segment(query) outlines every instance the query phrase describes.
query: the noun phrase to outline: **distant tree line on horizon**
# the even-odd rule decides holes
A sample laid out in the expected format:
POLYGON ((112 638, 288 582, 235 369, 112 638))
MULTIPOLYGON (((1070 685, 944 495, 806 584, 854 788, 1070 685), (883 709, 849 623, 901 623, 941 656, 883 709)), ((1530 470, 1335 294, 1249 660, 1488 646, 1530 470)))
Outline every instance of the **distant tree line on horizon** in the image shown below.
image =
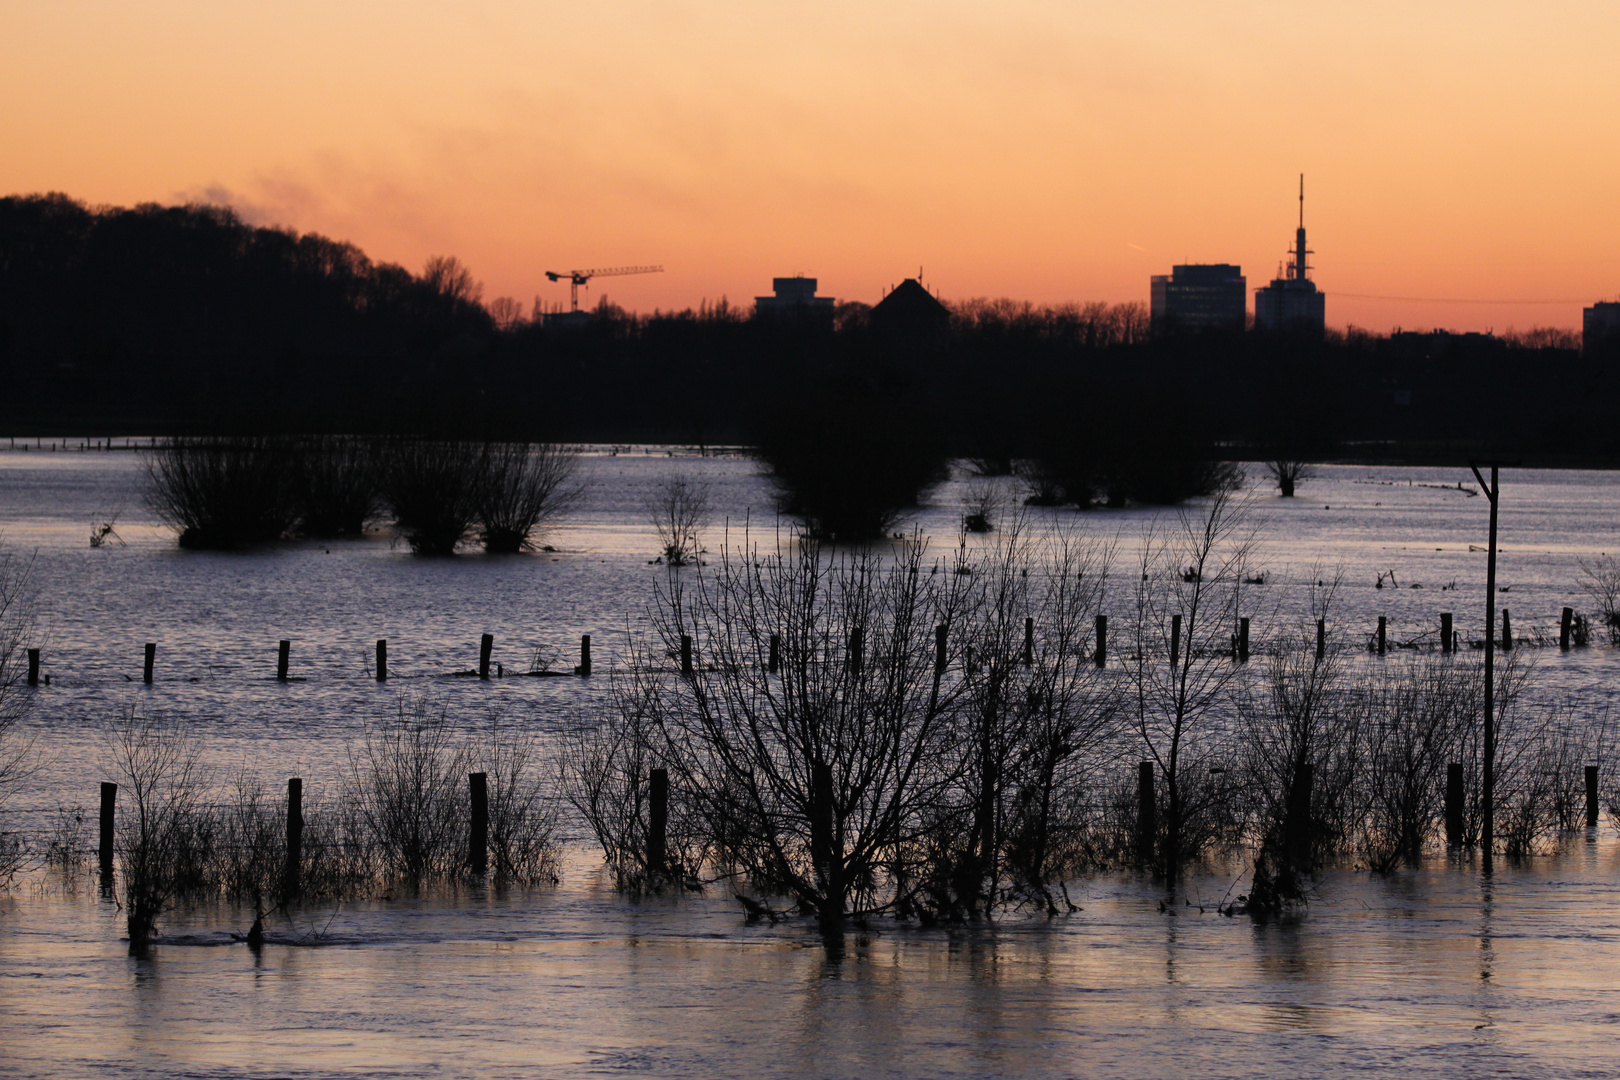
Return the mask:
POLYGON ((584 326, 549 325, 508 296, 485 303, 473 274, 454 257, 434 257, 419 273, 370 259, 353 244, 251 224, 219 206, 91 207, 62 195, 0 197, 0 421, 10 433, 296 434, 409 434, 541 442, 644 441, 758 444, 793 469, 790 435, 844 453, 840 476, 857 466, 911 485, 947 456, 971 458, 991 472, 1038 463, 1054 499, 1103 503, 1153 497, 1140 465, 1157 458, 1184 472, 1235 459, 1358 457, 1451 458, 1482 454, 1553 463, 1620 462, 1620 438, 1612 421, 1620 401, 1620 357, 1578 349, 1578 334, 1546 328, 1502 336, 1330 332, 1321 340, 1254 333, 1153 336, 1143 304, 1038 306, 1009 300, 955 302, 937 335, 884 321, 878 308, 845 302, 827 318, 763 317, 724 301, 676 312, 633 315, 602 301, 584 326))

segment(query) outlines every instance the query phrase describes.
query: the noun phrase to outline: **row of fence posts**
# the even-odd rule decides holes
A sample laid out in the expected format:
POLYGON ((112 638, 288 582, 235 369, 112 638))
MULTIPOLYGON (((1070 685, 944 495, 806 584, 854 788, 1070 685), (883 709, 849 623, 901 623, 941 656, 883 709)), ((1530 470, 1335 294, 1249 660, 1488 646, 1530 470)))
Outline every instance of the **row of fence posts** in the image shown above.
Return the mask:
MULTIPOLYGON (((1241 616, 1237 633, 1232 640, 1232 653, 1238 661, 1247 661, 1250 656, 1250 618, 1241 616)), ((1108 616, 1096 615, 1094 661, 1098 668, 1106 667, 1108 616)), ((1451 612, 1440 613, 1441 651, 1447 654, 1454 652, 1456 639, 1451 612)), ((481 636, 478 678, 489 680, 494 638, 490 633, 481 636)), ((377 639, 375 649, 375 678, 379 683, 388 680, 388 639, 377 639)), ((276 680, 289 681, 291 641, 283 638, 278 644, 276 680)), ((1033 666, 1035 642, 1034 618, 1025 618, 1022 662, 1025 667, 1033 666)), ((1170 660, 1172 667, 1181 663, 1181 614, 1174 614, 1171 621, 1170 660)), ((586 678, 592 674, 591 635, 581 635, 580 660, 573 673, 586 678)), ((1562 608, 1559 645, 1562 651, 1570 650, 1574 616, 1572 607, 1562 608)), ((681 675, 694 675, 692 637, 682 634, 680 641, 681 675)), ((40 685, 40 648, 27 649, 27 686, 40 685)), ((153 683, 157 644, 148 641, 144 646, 143 683, 153 683)), ((1511 652, 1514 643, 1510 611, 1503 608, 1500 648, 1511 652)), ((772 634, 769 639, 768 672, 777 673, 780 668, 780 635, 772 634)), ((1376 626, 1376 651, 1379 656, 1387 654, 1387 617, 1380 615, 1376 626)), ((943 671, 947 626, 936 627, 936 669, 943 671)), ((1316 620, 1316 656, 1319 661, 1326 655, 1326 620, 1316 620)), ((860 672, 860 629, 851 633, 851 671, 860 672)))
MULTIPOLYGON (((1138 862, 1145 865, 1152 862, 1158 826, 1156 807, 1155 766, 1154 761, 1141 761, 1138 768, 1138 807, 1136 845, 1138 862)), ((1309 821, 1312 787, 1311 767, 1307 763, 1300 771, 1288 795, 1287 814, 1293 833, 1288 839, 1289 848, 1298 856, 1308 855, 1310 844, 1309 821)), ((1444 827, 1448 848, 1463 844, 1466 795, 1463 763, 1448 763, 1444 801, 1444 827)), ((1599 769, 1595 764, 1584 767, 1585 799, 1585 825, 1594 829, 1599 823, 1599 769)))
MULTIPOLYGON (((300 896, 304 822, 302 778, 288 778, 283 890, 286 900, 300 896)), ((470 813, 467 864, 473 875, 485 875, 488 870, 489 823, 488 780, 485 772, 468 773, 470 813)), ((649 815, 645 854, 649 869, 659 872, 666 870, 669 783, 667 769, 651 769, 649 780, 649 815)), ((117 797, 119 784, 112 782, 101 782, 100 789, 98 861, 102 877, 109 880, 114 871, 117 797)))

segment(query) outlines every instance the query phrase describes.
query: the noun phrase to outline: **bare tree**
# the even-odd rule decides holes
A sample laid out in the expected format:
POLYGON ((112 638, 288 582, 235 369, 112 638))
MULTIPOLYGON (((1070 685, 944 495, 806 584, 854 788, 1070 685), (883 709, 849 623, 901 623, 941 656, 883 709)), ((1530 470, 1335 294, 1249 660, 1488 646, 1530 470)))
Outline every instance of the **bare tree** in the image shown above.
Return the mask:
POLYGON ((468 752, 456 734, 445 705, 422 697, 400 700, 397 715, 387 723, 368 727, 363 744, 350 750, 350 770, 358 800, 358 809, 385 874, 414 888, 429 880, 452 877, 465 866, 466 845, 468 752))
POLYGON ((1157 814, 1156 867, 1173 877, 1187 859, 1195 857, 1217 840, 1234 838, 1240 824, 1234 811, 1237 779, 1229 743, 1217 722, 1233 705, 1246 668, 1233 656, 1245 581, 1257 540, 1246 509, 1230 486, 1219 489, 1201 508, 1181 511, 1169 533, 1150 533, 1143 542, 1129 630, 1130 723, 1142 749, 1155 766, 1157 788, 1163 797, 1164 812, 1157 814), (1179 640, 1171 647, 1179 625, 1179 640))
POLYGON ((646 519, 657 535, 662 558, 670 565, 683 565, 696 558, 700 548, 698 533, 712 518, 712 500, 710 484, 679 473, 669 473, 659 478, 647 496, 643 509, 646 519))
POLYGON ((809 538, 796 539, 786 551, 760 552, 745 541, 740 549, 725 552, 712 572, 672 576, 655 622, 663 647, 678 656, 690 649, 695 661, 690 675, 642 667, 628 699, 644 711, 672 778, 703 819, 723 861, 736 868, 756 897, 790 896, 836 941, 845 919, 903 906, 913 884, 897 867, 903 852, 922 846, 930 819, 960 781, 959 755, 949 721, 961 691, 935 661, 935 626, 959 623, 965 577, 924 572, 922 543, 902 543, 889 561, 872 552, 831 555, 809 538), (779 671, 767 671, 774 650, 779 671))
POLYGON ((1309 464, 1300 460, 1278 459, 1264 462, 1265 468, 1278 487, 1282 497, 1294 497, 1298 485, 1308 480, 1316 478, 1316 474, 1309 464))

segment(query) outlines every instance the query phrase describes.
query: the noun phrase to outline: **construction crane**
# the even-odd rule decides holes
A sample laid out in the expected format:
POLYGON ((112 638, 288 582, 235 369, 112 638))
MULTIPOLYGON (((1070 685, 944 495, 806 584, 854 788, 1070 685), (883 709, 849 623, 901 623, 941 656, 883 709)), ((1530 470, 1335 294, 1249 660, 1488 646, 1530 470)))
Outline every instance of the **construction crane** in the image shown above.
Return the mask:
POLYGON ((570 281, 571 312, 578 312, 578 291, 580 286, 587 284, 590 279, 595 277, 616 276, 662 272, 663 266, 631 266, 560 272, 546 271, 545 275, 550 281, 555 282, 566 279, 570 281))

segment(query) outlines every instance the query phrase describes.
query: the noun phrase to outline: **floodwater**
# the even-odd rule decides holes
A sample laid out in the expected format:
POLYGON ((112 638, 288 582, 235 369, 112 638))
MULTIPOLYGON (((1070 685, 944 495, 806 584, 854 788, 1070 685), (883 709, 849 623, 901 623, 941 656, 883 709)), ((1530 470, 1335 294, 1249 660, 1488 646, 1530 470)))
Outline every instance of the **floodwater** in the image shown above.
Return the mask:
MULTIPOLYGON (((401 898, 304 913, 277 925, 259 958, 230 939, 251 917, 222 907, 171 917, 148 958, 128 957, 120 912, 90 884, 66 889, 39 871, 0 896, 0 1076, 1120 1076, 1614 1076, 1620 1065, 1620 844, 1608 823, 1519 865, 1500 861, 1493 876, 1444 857, 1386 878, 1336 870, 1298 917, 1266 926, 1214 912, 1240 882, 1241 868, 1207 870, 1170 895, 1150 881, 1122 873, 1070 883, 1082 912, 1056 919, 1012 914, 991 927, 926 931, 877 922, 831 959, 808 925, 748 925, 724 893, 633 901, 612 892, 584 842, 570 843, 560 886, 524 893, 401 898)), ((171 714, 195 733, 213 766, 278 782, 296 774, 314 791, 341 782, 348 744, 407 695, 430 692, 457 713, 554 731, 606 708, 609 679, 445 678, 476 665, 480 633, 495 635, 495 661, 508 670, 572 666, 581 634, 591 634, 599 676, 618 664, 662 574, 640 506, 659 475, 676 469, 712 483, 719 516, 704 538, 712 551, 743 533, 774 544, 777 525, 768 487, 748 460, 634 450, 586 457, 587 500, 545 553, 423 561, 378 536, 228 555, 180 552, 140 504, 140 468, 134 454, 0 451, 0 527, 9 550, 32 560, 47 675, 28 722, 43 766, 6 807, 13 827, 40 829, 58 805, 92 805, 103 773, 105 725, 126 703, 171 714), (375 639, 389 639, 390 682, 370 678, 375 639), (275 682, 276 641, 291 640, 293 682, 275 682), (125 544, 90 547, 91 527, 112 519, 125 544), (142 644, 158 643, 157 682, 141 686, 142 644)), ((1483 637, 1485 504, 1466 469, 1324 467, 1293 501, 1255 492, 1265 584, 1252 590, 1257 630, 1309 619, 1318 581, 1342 578, 1331 614, 1335 645, 1364 665, 1367 634, 1387 614, 1391 643, 1434 641, 1440 611, 1453 611, 1464 639, 1483 637)), ((1512 610, 1516 636, 1533 641, 1536 693, 1592 717, 1608 707, 1620 654, 1605 645, 1562 653, 1555 647, 1559 609, 1582 605, 1577 560, 1620 549, 1620 473, 1513 471, 1503 473, 1499 602, 1512 610)), ((1033 524, 1116 541, 1122 571, 1158 511, 1039 516, 1033 524)), ((940 489, 913 525, 949 555, 969 480, 940 489)))

